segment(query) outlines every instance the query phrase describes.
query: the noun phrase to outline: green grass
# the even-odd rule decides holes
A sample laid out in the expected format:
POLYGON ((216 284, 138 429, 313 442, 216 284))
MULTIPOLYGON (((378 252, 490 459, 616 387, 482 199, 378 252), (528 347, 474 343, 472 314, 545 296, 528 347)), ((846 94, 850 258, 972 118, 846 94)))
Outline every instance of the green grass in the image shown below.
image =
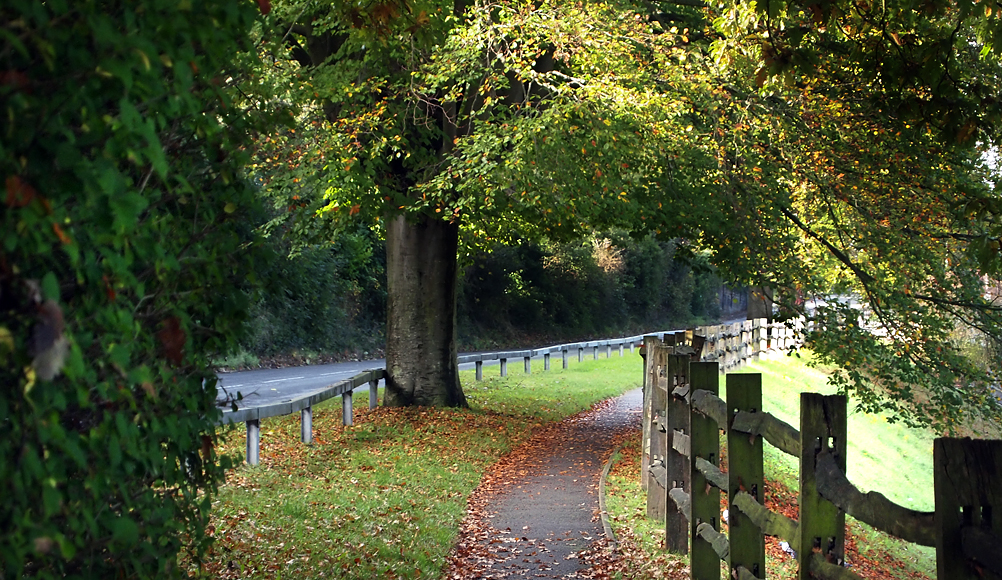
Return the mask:
MULTIPOLYGON (((934 510, 933 463, 932 451, 934 435, 930 432, 908 428, 900 423, 889 423, 885 416, 869 415, 854 411, 851 398, 849 402, 847 473, 848 478, 863 491, 878 491, 897 503, 919 511, 930 511, 934 510)), ((818 370, 808 366, 809 354, 802 354, 802 358, 784 357, 752 364, 738 372, 760 372, 763 377, 763 409, 799 429, 799 392, 812 392, 830 394, 834 392, 826 383, 826 376, 818 370)), ((776 452, 770 445, 765 447, 772 450, 768 459, 770 466, 788 473, 796 473, 797 460, 790 456, 776 452)), ((727 393, 722 383, 722 393, 727 393)))
MULTIPOLYGON (((572 361, 569 369, 561 370, 559 359, 549 373, 536 363, 530 376, 510 365, 508 377, 475 382, 472 371, 460 373, 471 409, 431 409, 427 408, 355 410, 353 427, 342 427, 340 404, 327 404, 314 407, 314 445, 300 444, 298 414, 262 421, 261 465, 255 467, 243 466, 232 470, 213 503, 212 529, 216 541, 201 568, 191 562, 183 562, 194 576, 204 578, 439 578, 467 506, 467 499, 490 464, 530 437, 534 428, 589 408, 595 403, 640 385, 642 363, 638 355, 627 353, 622 359, 615 352, 611 359, 572 361)), ((244 432, 234 428, 219 447, 223 453, 241 454, 244 446, 244 432)), ((367 406, 367 394, 359 397, 359 406, 367 406)), ((497 373, 497 366, 484 368, 487 375, 497 373)))

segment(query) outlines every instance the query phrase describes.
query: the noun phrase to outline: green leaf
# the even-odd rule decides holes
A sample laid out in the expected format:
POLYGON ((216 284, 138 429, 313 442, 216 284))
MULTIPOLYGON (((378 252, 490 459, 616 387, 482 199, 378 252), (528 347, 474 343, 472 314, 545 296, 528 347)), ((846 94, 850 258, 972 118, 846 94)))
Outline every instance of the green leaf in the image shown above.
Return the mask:
POLYGON ((59 301, 60 297, 60 285, 54 272, 50 271, 43 276, 41 283, 42 292, 44 299, 49 300, 59 301))

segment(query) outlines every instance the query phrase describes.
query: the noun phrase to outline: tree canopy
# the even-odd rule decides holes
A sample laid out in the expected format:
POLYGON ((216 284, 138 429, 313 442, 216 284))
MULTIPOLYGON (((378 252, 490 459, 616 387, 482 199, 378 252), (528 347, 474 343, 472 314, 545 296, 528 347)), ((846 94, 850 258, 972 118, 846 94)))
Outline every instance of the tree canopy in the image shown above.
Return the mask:
POLYGON ((988 370, 973 363, 953 336, 957 326, 976 328, 987 342, 999 340, 1000 306, 985 299, 984 280, 999 274, 999 201, 981 155, 995 146, 998 121, 994 101, 999 80, 993 16, 960 4, 781 3, 617 2, 386 2, 362 4, 277 3, 268 23, 275 79, 261 99, 281 98, 300 106, 299 143, 324 143, 309 153, 325 160, 301 169, 313 184, 272 190, 299 202, 303 219, 379 221, 402 215, 457 226, 468 243, 518 235, 561 239, 613 225, 683 240, 682 248, 710 250, 714 264, 732 281, 775 287, 785 308, 802 309, 802 299, 849 292, 862 298, 873 318, 834 301, 814 311, 808 342, 824 361, 839 366, 834 380, 868 410, 891 409, 897 417, 948 429, 967 412, 999 416, 988 370))

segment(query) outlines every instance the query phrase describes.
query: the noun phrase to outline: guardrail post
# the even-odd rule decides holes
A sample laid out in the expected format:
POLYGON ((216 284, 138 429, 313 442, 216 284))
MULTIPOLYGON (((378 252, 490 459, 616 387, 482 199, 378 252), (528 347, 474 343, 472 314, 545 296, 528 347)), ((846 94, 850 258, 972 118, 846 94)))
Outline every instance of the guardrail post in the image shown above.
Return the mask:
POLYGON ((374 379, 369 381, 369 409, 375 409, 378 405, 378 379, 374 379))
POLYGON ((342 394, 343 420, 343 426, 349 426, 353 425, 352 393, 351 389, 347 392, 342 394))
POLYGON ((501 358, 500 361, 500 376, 502 377, 506 377, 507 375, 507 359, 505 358, 501 358))
POLYGON ((578 360, 579 362, 583 362, 583 356, 584 348, 580 346, 578 348, 578 360))
POLYGON ((985 535, 998 537, 1002 536, 1002 485, 998 484, 1002 476, 1002 440, 980 440, 948 438, 937 438, 934 442, 934 476, 936 516, 937 579, 975 580, 991 576, 979 574, 967 554, 984 561, 979 563, 990 569, 1002 562, 1002 545, 992 547, 990 542, 983 539, 985 535), (965 554, 965 544, 970 550, 965 554))
POLYGON ((593 360, 597 360, 598 359, 599 347, 600 346, 596 345, 594 346, 593 347, 593 360))
POLYGON ((531 374, 531 357, 529 356, 525 356, 524 359, 524 368, 525 374, 531 374))
POLYGON ((607 344, 609 345, 606 345, 606 359, 611 358, 612 347, 611 344, 607 344))
POLYGON ((567 370, 568 366, 568 349, 564 348, 561 350, 562 356, 562 368, 567 370))
POLYGON ((728 517, 730 552, 730 571, 736 578, 738 566, 745 568, 759 578, 765 577, 765 540, 760 528, 734 505, 734 498, 741 491, 745 491, 761 504, 764 504, 764 481, 763 442, 761 436, 750 437, 747 433, 737 432, 729 428, 738 412, 759 412, 762 408, 762 383, 760 374, 726 374, 726 391, 728 418, 727 444, 728 464, 728 517))
POLYGON ((247 431, 246 440, 246 462, 250 465, 259 465, 260 427, 258 418, 246 421, 246 427, 247 431))
POLYGON ((631 354, 634 353, 635 349, 635 344, 632 340, 630 343, 630 350, 631 354))
MULTIPOLYGON (((689 458, 679 451, 678 446, 684 449, 686 440, 690 435, 690 424, 689 401, 690 390, 689 371, 690 359, 688 355, 668 354, 667 359, 667 394, 666 461, 668 490, 679 488, 686 493, 691 493, 689 458)), ((685 516, 672 501, 668 501, 666 508, 666 549, 677 554, 688 554, 689 523, 685 516)))
POLYGON ((310 405, 301 410, 301 441, 306 444, 312 444, 312 409, 310 405))
MULTIPOLYGON (((692 539, 690 562, 691 578, 701 580, 720 579, 720 560, 710 543, 697 534, 697 527, 702 523, 708 523, 716 532, 720 531, 720 490, 709 483, 703 473, 696 469, 696 459, 701 458, 719 468, 719 427, 715 420, 697 411, 692 410, 690 393, 690 405, 689 409, 691 433, 690 458, 691 518, 689 524, 689 533, 692 539)), ((718 364, 714 362, 694 362, 690 364, 691 391, 704 390, 717 395, 719 391, 719 373, 718 364)))
POLYGON ((549 354, 548 352, 544 354, 544 371, 549 371, 550 369, 550 352, 549 354))
POLYGON ((847 424, 846 397, 839 395, 826 396, 815 393, 801 393, 801 414, 800 429, 801 439, 799 516, 800 564, 798 579, 805 580, 811 579, 809 559, 813 552, 818 552, 830 562, 840 566, 844 560, 844 547, 845 513, 818 493, 816 482, 816 457, 822 452, 832 453, 839 468, 846 474, 847 424))
POLYGON ((475 373, 477 381, 482 381, 483 377, 483 360, 475 361, 475 373))
POLYGON ((620 342, 618 346, 619 356, 622 357, 624 356, 624 346, 622 342, 620 342))

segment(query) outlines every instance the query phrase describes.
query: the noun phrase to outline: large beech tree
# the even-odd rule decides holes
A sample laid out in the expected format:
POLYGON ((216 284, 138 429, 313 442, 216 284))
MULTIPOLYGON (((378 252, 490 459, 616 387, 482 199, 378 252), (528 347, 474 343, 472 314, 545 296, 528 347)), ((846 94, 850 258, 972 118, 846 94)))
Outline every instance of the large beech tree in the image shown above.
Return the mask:
MULTIPOLYGON (((681 99, 653 90, 656 53, 638 39, 651 37, 651 24, 606 4, 425 2, 365 4, 276 3, 272 18, 278 30, 277 66, 289 67, 290 95, 304 106, 311 147, 328 146, 323 179, 330 184, 321 200, 301 208, 323 217, 383 221, 387 238, 388 315, 386 356, 388 373, 387 405, 465 405, 456 366, 455 321, 457 254, 460 237, 487 240, 518 230, 539 236, 569 237, 594 228, 625 226, 638 231, 648 219, 653 227, 663 208, 698 180, 678 177, 700 164, 676 161, 691 153, 680 146, 692 108, 681 99)), ((301 187, 285 188, 300 199, 301 187)))
POLYGON ((987 369, 973 364, 950 335, 958 324, 977 329, 989 342, 1000 337, 999 306, 985 300, 982 281, 998 274, 999 203, 979 158, 994 143, 996 119, 988 99, 999 79, 992 50, 977 52, 987 20, 957 21, 950 7, 925 21, 900 7, 900 26, 877 29, 855 7, 726 3, 710 8, 688 1, 640 5, 628 2, 386 2, 361 5, 289 2, 273 12, 275 65, 290 83, 283 94, 302 105, 300 132, 290 139, 324 155, 323 171, 315 163, 290 174, 327 183, 322 197, 300 182, 279 189, 300 201, 287 203, 297 216, 383 221, 388 247, 389 319, 387 328, 388 404, 463 405, 454 362, 456 243, 502 239, 513 231, 537 237, 566 237, 610 225, 655 232, 713 252, 714 263, 732 280, 777 287, 783 305, 796 311, 799 298, 838 291, 856 293, 869 305, 882 332, 875 334, 860 322, 860 312, 836 303, 810 313, 817 323, 806 338, 823 360, 840 366, 834 380, 868 410, 892 409, 895 416, 948 429, 966 412, 999 416, 987 369), (930 65, 911 35, 940 44, 940 65, 930 65))

